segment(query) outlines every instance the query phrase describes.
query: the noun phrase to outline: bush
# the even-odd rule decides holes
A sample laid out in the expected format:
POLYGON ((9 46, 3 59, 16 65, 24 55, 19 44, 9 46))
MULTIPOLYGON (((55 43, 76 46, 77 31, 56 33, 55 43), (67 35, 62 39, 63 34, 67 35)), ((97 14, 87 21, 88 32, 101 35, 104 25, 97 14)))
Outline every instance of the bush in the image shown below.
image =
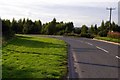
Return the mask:
POLYGON ((106 37, 107 35, 107 31, 105 29, 104 31, 101 31, 97 34, 101 37, 106 37))
POLYGON ((64 36, 77 36, 73 33, 64 33, 64 36))
POLYGON ((93 35, 89 33, 82 33, 81 32, 80 37, 92 38, 94 38, 94 35, 93 35))
POLYGON ((62 30, 58 32, 57 31, 56 35, 63 35, 64 34, 64 30, 62 30))
POLYGON ((116 39, 120 38, 120 33, 118 32, 108 32, 108 35, 107 36, 111 38, 118 38, 116 39))

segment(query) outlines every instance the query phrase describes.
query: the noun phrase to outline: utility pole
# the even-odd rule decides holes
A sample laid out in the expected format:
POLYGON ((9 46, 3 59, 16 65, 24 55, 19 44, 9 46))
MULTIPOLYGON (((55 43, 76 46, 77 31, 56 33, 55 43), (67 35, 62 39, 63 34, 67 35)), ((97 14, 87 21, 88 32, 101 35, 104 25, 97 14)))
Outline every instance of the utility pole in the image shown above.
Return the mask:
POLYGON ((115 10, 115 8, 107 8, 105 9, 110 11, 110 18, 109 20, 110 24, 109 29, 110 31, 111 24, 111 20, 112 10, 115 10))

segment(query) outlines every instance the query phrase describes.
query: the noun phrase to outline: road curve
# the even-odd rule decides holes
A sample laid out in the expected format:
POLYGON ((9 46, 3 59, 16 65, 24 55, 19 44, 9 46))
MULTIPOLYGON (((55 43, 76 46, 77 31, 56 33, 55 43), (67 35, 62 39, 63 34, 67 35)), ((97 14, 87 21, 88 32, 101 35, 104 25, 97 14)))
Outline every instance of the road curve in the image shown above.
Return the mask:
POLYGON ((68 43, 69 45, 69 61, 68 59, 69 67, 69 78, 119 78, 120 74, 119 75, 120 68, 119 61, 120 63, 120 58, 118 54, 120 47, 119 45, 116 45, 104 42, 94 40, 85 38, 79 38, 63 37, 57 37, 55 38, 61 39, 68 43))

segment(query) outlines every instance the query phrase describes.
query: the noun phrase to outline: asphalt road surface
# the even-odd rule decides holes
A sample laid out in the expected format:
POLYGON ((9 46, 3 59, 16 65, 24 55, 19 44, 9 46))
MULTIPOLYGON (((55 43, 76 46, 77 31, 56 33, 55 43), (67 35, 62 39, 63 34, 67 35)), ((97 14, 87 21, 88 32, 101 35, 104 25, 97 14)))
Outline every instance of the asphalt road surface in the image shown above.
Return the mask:
POLYGON ((68 53, 69 58, 68 62, 69 66, 69 78, 118 78, 120 76, 119 72, 120 66, 118 62, 120 61, 120 58, 118 54, 118 48, 120 48, 120 46, 114 44, 98 41, 90 39, 83 38, 79 38, 63 37, 56 37, 63 40, 69 44, 69 55, 68 53))

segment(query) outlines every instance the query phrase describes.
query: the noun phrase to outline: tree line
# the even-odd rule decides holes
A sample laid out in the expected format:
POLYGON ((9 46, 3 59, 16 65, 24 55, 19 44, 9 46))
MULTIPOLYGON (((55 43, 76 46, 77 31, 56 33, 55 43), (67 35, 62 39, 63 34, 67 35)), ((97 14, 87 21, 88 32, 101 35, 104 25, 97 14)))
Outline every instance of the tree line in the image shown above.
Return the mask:
POLYGON ((110 23, 109 21, 103 22, 105 21, 102 21, 100 26, 98 28, 97 24, 93 25, 92 25, 89 27, 85 25, 83 25, 80 27, 74 27, 74 26, 73 22, 69 22, 65 23, 61 21, 62 22, 57 22, 55 18, 50 22, 42 24, 43 23, 39 20, 31 21, 33 20, 27 19, 19 19, 18 21, 13 18, 13 20, 11 21, 7 19, 2 19, 2 31, 3 37, 8 38, 14 36, 14 34, 38 34, 53 35, 77 35, 83 37, 93 37, 97 35, 104 37, 108 35, 107 34, 109 31, 120 32, 120 25, 119 27, 116 23, 115 25, 115 22, 110 23))
POLYGON ((65 33, 71 33, 74 27, 73 22, 64 23, 62 22, 57 22, 55 18, 50 22, 49 23, 41 24, 43 23, 39 20, 33 21, 29 19, 24 19, 26 18, 22 19, 19 19, 18 21, 13 18, 13 20, 11 21, 7 19, 5 20, 4 18, 2 21, 2 28, 3 36, 7 37, 11 36, 10 37, 14 36, 14 34, 39 34, 54 35, 63 35, 65 33))
POLYGON ((79 36, 86 37, 94 37, 98 35, 98 36, 105 37, 107 36, 108 32, 120 32, 120 25, 119 27, 116 23, 115 25, 115 22, 110 23, 109 21, 103 22, 105 21, 102 21, 100 26, 98 28, 97 24, 93 25, 92 25, 89 27, 85 26, 87 25, 82 25, 82 27, 74 28, 74 33, 79 34, 81 35, 79 36))

